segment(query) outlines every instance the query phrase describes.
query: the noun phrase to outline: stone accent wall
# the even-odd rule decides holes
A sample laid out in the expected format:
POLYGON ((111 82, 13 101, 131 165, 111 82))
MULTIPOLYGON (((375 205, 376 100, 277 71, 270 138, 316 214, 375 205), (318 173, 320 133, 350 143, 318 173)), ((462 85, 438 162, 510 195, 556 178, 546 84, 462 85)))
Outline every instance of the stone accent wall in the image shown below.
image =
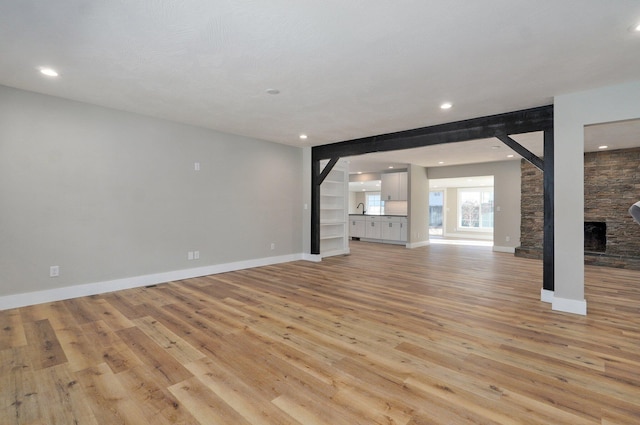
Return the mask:
POLYGON ((520 247, 516 248, 516 255, 528 258, 542 258, 543 234, 543 172, 525 160, 521 160, 521 221, 520 230, 521 234, 520 247))
MULTIPOLYGON (((640 200, 640 148, 585 153, 584 158, 585 169, 584 184, 585 204, 584 221, 606 222, 607 228, 607 244, 605 253, 585 253, 585 263, 606 266, 640 269, 640 225, 634 222, 628 213, 629 207, 635 202, 640 200)), ((543 219, 543 175, 540 171, 522 159, 521 166, 522 179, 521 184, 521 246, 516 249, 516 256, 534 258, 542 258, 543 219)), ((556 158, 556 167, 562 167, 562 161, 556 158)))

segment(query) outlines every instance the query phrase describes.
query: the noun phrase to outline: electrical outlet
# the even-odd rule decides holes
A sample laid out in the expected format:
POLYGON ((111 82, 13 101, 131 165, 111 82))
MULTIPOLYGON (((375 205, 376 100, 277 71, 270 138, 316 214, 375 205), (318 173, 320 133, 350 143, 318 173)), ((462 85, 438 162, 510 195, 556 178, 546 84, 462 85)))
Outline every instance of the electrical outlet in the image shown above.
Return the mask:
POLYGON ((51 266, 50 269, 50 277, 58 277, 60 273, 60 269, 59 266, 51 266))
POLYGON ((270 245, 270 249, 273 250, 275 249, 275 243, 272 242, 270 245))
POLYGON ((197 260, 200 258, 200 254, 199 251, 194 251, 194 259, 197 260))
POLYGON ((194 165, 194 170, 196 171, 200 171, 200 164, 199 162, 195 162, 194 165))
POLYGON ((187 260, 193 260, 194 258, 194 253, 193 251, 189 251, 188 254, 187 258, 189 259, 187 260))

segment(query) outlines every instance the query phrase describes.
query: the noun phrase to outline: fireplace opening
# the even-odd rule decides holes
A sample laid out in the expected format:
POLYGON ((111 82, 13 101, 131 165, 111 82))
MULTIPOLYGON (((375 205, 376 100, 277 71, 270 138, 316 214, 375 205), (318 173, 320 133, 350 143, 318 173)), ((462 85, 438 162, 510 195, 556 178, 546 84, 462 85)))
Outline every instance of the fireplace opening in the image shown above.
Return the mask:
POLYGON ((606 252, 606 222, 584 222, 584 252, 606 252))

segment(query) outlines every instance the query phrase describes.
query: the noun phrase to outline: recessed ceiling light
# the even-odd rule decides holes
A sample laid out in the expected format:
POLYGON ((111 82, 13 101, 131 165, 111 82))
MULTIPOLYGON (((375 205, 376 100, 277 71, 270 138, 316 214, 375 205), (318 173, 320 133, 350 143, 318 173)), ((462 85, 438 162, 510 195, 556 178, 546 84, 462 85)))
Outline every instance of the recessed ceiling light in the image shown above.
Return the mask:
POLYGON ((365 182, 360 182, 361 185, 365 184, 363 183, 365 182))
POLYGON ((438 164, 444 164, 444 161, 439 161, 438 164))
POLYGON ((508 158, 511 158, 515 156, 512 154, 507 155, 508 158))
POLYGON ((362 191, 366 191, 366 189, 362 189, 362 191))
POLYGON ((362 172, 360 171, 358 171, 357 174, 362 174, 362 172))
POLYGON ((451 109, 453 105, 449 102, 445 102, 440 105, 440 108, 444 110, 451 109))
POLYGON ((490 148, 495 150, 500 148, 500 147, 499 145, 495 145, 490 148))
POLYGON ((390 166, 387 168, 392 169, 394 168, 394 166, 390 166))
POLYGON ((608 148, 608 145, 602 145, 597 148, 602 150, 608 148))
POLYGON ((46 67, 42 67, 38 69, 41 73, 47 76, 56 77, 59 75, 58 72, 51 68, 46 67))
POLYGON ((305 134, 300 134, 299 138, 302 140, 305 140, 309 137, 305 134))
POLYGON ((278 89, 270 88, 266 90, 266 93, 272 95, 276 95, 280 93, 280 91, 278 89))
POLYGON ((639 24, 634 27, 634 31, 639 32, 640 32, 640 24, 639 24))

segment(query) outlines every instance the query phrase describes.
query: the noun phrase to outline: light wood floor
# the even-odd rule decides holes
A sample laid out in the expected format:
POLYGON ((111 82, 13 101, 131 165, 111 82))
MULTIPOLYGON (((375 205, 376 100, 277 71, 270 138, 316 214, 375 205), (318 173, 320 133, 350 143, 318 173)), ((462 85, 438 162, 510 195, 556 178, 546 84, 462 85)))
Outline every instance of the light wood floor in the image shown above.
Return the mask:
POLYGON ((588 317, 552 312, 549 304, 540 302, 542 263, 479 247, 436 245, 410 250, 396 246, 353 242, 351 256, 329 258, 320 263, 296 262, 0 312, 0 424, 305 424, 589 424, 640 424, 640 272, 587 267, 586 293, 589 311, 588 317))

